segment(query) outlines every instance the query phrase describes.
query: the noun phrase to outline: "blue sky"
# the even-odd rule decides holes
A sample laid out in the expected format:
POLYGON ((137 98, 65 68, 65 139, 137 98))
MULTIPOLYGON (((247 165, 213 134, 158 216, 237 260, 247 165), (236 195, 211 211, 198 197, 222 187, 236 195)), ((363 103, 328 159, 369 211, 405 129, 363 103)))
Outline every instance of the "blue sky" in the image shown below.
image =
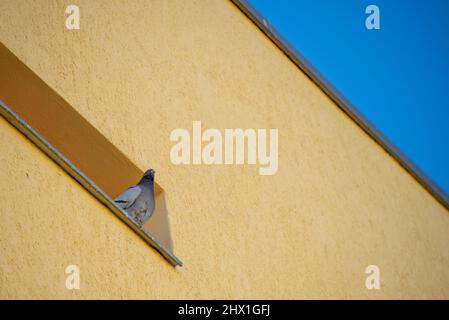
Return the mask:
POLYGON ((449 0, 376 0, 372 1, 354 0, 249 0, 250 4, 258 10, 311 64, 364 114, 377 128, 447 193, 449 193, 449 0), (368 30, 365 26, 366 17, 365 8, 371 4, 377 5, 380 10, 380 30, 368 30))

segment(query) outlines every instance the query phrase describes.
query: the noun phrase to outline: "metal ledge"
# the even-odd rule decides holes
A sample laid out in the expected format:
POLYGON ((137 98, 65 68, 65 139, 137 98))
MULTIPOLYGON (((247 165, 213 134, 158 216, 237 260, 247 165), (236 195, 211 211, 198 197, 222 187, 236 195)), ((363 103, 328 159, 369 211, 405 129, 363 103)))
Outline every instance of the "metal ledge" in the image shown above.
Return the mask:
POLYGON ((275 29, 247 0, 229 0, 257 26, 286 56, 310 78, 329 98, 363 130, 390 155, 407 171, 439 202, 449 211, 449 195, 442 189, 403 153, 366 118, 360 113, 354 105, 347 99, 329 82, 285 39, 275 29))
POLYGON ((161 243, 146 230, 140 227, 121 210, 108 195, 104 192, 91 180, 44 138, 14 112, 0 99, 0 113, 3 117, 23 134, 48 156, 84 187, 88 191, 96 198, 107 207, 118 217, 124 222, 146 242, 154 248, 173 266, 183 266, 182 262, 161 243))

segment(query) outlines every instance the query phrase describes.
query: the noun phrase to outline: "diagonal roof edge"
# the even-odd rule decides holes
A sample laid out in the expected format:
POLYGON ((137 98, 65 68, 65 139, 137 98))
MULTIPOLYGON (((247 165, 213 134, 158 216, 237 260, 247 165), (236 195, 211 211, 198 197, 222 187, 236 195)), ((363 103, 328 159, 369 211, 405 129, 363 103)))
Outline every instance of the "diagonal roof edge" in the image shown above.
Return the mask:
POLYGON ((275 29, 247 0, 229 0, 255 24, 284 54, 308 76, 330 99, 390 155, 407 171, 439 202, 449 211, 449 195, 441 188, 403 153, 364 116, 358 110, 350 101, 346 98, 329 82, 279 33, 275 29))

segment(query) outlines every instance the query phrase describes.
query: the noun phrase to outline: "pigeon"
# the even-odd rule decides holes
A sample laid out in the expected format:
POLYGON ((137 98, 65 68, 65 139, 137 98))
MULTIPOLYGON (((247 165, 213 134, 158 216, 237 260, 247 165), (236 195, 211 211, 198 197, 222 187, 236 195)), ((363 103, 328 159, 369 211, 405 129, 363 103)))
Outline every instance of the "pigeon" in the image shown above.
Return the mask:
POLYGON ((154 190, 154 181, 155 171, 152 169, 148 169, 144 174, 138 184, 127 189, 116 198, 114 202, 127 213, 127 215, 133 219, 140 227, 147 222, 152 215, 155 209, 154 190))

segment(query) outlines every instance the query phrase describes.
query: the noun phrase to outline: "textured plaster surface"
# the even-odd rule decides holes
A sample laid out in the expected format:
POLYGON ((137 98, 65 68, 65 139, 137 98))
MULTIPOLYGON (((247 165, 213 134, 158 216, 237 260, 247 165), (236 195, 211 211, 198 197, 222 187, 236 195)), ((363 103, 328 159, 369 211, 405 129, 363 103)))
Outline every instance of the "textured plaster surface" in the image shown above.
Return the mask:
POLYGON ((76 1, 81 10, 81 30, 67 30, 64 26, 66 1, 4 1, 0 2, 0 40, 142 169, 151 166, 157 170, 159 183, 165 190, 176 254, 186 265, 174 270, 120 221, 3 119, 0 124, 0 298, 396 298, 449 298, 449 213, 405 171, 344 114, 237 9, 226 1, 76 1), (171 164, 169 133, 176 128, 191 128, 192 120, 201 120, 204 128, 279 128, 279 172, 273 176, 258 176, 258 166, 176 166, 171 164), (65 266, 76 263, 81 268, 81 290, 65 290, 65 266), (381 291, 365 289, 365 266, 377 264, 381 271, 381 291))

